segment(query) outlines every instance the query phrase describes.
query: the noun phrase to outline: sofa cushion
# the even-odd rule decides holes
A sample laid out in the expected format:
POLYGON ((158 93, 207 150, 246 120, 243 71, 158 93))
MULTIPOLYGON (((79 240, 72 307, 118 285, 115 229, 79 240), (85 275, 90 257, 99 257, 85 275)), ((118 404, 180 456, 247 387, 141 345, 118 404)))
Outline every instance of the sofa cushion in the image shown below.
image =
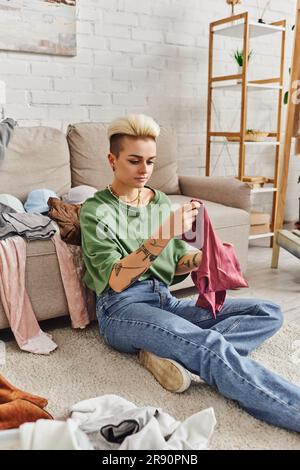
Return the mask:
POLYGON ((70 153, 71 169, 72 187, 83 185, 87 185, 102 189, 112 182, 112 173, 109 165, 107 161, 107 157, 109 150, 109 146, 106 131, 107 126, 100 123, 80 123, 68 125, 67 138, 70 153))
MULTIPOLYGON (((87 185, 94 186, 99 189, 106 187, 112 181, 113 177, 112 172, 107 160, 107 156, 109 152, 109 142, 107 136, 107 125, 100 123, 79 123, 68 126, 67 138, 70 151, 72 182, 72 186, 87 185)), ((172 130, 161 128, 161 134, 157 140, 157 154, 158 156, 153 175, 149 181, 149 185, 161 190, 168 194, 180 194, 177 171, 177 166, 176 153, 177 143, 175 134, 172 130)))
POLYGON ((48 127, 26 127, 22 128, 16 128, 6 151, 4 160, 0 161, 0 184, 1 192, 11 194, 19 198, 24 202, 29 192, 34 189, 46 188, 53 190, 56 194, 61 195, 69 190, 71 182, 69 152, 66 137, 60 130, 48 127))

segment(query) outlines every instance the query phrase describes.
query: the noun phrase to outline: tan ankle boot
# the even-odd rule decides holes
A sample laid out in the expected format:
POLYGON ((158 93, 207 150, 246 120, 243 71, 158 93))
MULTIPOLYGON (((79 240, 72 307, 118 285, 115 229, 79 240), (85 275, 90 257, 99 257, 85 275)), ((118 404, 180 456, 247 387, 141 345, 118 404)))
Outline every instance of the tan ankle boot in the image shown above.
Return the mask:
POLYGON ((152 353, 145 351, 141 350, 139 353, 139 360, 142 365, 149 371, 150 371, 155 378, 166 390, 177 393, 181 393, 188 389, 191 383, 191 378, 189 373, 182 365, 175 361, 170 359, 157 356, 152 353))
POLYGON ((48 402, 45 398, 30 394, 15 387, 11 384, 0 374, 0 404, 6 403, 18 399, 23 399, 29 401, 38 406, 42 408, 46 406, 48 402))
POLYGON ((47 412, 36 405, 26 400, 20 399, 15 400, 4 404, 0 404, 0 430, 8 429, 17 428, 22 424, 26 422, 34 422, 40 419, 53 419, 53 417, 47 412))

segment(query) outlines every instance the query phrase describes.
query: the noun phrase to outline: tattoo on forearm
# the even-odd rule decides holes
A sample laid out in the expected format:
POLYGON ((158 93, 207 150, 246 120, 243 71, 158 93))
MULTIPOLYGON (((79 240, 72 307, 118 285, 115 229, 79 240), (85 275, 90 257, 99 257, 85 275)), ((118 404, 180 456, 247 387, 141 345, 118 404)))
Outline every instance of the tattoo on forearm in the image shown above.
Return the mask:
POLYGON ((181 269, 185 269, 190 270, 195 267, 198 267, 198 262, 197 258, 199 254, 198 252, 193 255, 192 259, 190 259, 191 255, 187 255, 183 257, 183 259, 179 262, 178 266, 179 270, 181 269))
MULTIPOLYGON (((122 269, 125 270, 135 270, 143 268, 142 266, 135 266, 131 267, 127 266, 124 266, 120 263, 116 263, 113 267, 114 272, 115 270, 116 278, 119 275, 122 269)), ((139 275, 144 274, 142 273, 138 275, 141 276, 139 275)), ((146 271, 148 268, 147 266, 146 271)))
POLYGON ((189 259, 185 261, 183 261, 182 265, 188 267, 186 268, 190 268, 190 260, 189 259))
POLYGON ((145 258, 142 260, 144 261, 148 258, 150 262, 153 262, 157 257, 157 256, 152 254, 144 245, 141 245, 139 249, 135 252, 138 254, 142 252, 143 254, 144 252, 145 258))
POLYGON ((160 245, 157 240, 153 239, 151 241, 150 239, 150 244, 155 247, 158 248, 164 248, 164 245, 160 245))
POLYGON ((116 277, 118 276, 122 268, 122 264, 120 263, 116 263, 113 267, 113 269, 115 273, 116 277))

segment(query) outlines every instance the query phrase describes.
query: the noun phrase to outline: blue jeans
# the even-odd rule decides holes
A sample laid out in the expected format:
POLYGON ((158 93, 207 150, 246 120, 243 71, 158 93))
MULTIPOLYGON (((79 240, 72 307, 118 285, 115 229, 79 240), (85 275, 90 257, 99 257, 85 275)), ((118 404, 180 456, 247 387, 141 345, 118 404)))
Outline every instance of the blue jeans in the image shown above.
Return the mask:
POLYGON ((172 296, 167 286, 155 278, 144 281, 137 281, 121 293, 116 293, 111 289, 103 295, 97 297, 97 316, 101 332, 109 345, 120 351, 128 353, 136 353, 140 350, 146 350, 162 357, 173 359, 214 387, 224 396, 235 400, 252 415, 272 424, 300 432, 300 388, 245 356, 280 329, 282 322, 282 316, 279 306, 269 301, 250 299, 227 299, 216 320, 208 310, 197 307, 194 300, 179 300, 172 296))

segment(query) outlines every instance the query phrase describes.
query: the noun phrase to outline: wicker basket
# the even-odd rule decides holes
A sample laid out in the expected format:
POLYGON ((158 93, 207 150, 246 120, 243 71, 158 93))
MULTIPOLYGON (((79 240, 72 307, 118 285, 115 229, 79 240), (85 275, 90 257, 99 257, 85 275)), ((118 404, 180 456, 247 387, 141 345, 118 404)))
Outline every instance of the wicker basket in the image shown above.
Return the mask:
MULTIPOLYGON (((259 131, 252 131, 246 133, 245 141, 259 142, 264 141, 265 141, 267 137, 269 134, 265 132, 259 131)), ((240 137, 238 136, 226 136, 227 140, 231 142, 238 142, 240 141, 240 137)))

